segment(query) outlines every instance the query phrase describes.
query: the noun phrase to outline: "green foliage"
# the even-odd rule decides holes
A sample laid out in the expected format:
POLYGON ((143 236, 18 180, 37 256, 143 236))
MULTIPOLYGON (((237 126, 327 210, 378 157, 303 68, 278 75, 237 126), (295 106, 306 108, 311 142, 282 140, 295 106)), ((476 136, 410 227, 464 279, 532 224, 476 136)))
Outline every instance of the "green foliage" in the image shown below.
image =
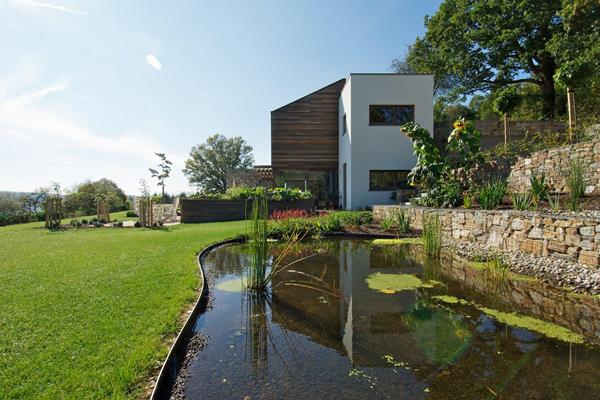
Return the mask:
POLYGON ((572 160, 566 172, 566 176, 565 177, 568 188, 569 188, 568 205, 570 211, 579 211, 581 200, 585 193, 584 168, 581 162, 577 160, 572 160))
POLYGON ((495 178, 485 184, 479 188, 478 193, 478 201, 482 208, 488 210, 495 209, 502 201, 506 192, 507 188, 507 184, 506 180, 499 178, 495 178))
POLYGON ((554 196, 548 195, 547 198, 550 208, 552 212, 560 212, 560 197, 558 193, 554 196))
POLYGON ((299 189, 295 188, 276 187, 276 188, 269 189, 268 194, 271 200, 280 201, 292 201, 302 199, 308 199, 312 197, 311 192, 307 191, 303 191, 299 189))
POLYGON ((268 226, 267 222, 268 216, 268 204, 266 195, 254 197, 252 205, 252 211, 248 226, 247 234, 249 239, 249 244, 250 262, 248 270, 247 288, 258 291, 265 291, 269 282, 267 279, 267 270, 270 265, 270 260, 268 240, 268 226))
POLYGON ((555 131, 549 131, 547 132, 537 132, 519 140, 511 141, 506 145, 502 143, 489 150, 482 152, 484 162, 500 162, 505 161, 511 165, 520 157, 525 157, 535 152, 548 149, 562 146, 568 144, 568 139, 563 133, 555 131))
POLYGON ((357 229, 362 225, 367 224, 372 222, 372 213, 364 211, 334 211, 320 216, 307 218, 289 218, 278 220, 271 220, 269 226, 269 236, 279 238, 288 236, 291 232, 295 232, 298 236, 315 237, 321 237, 331 232, 340 232, 352 229, 357 229))
POLYGON ((449 136, 446 149, 449 153, 448 161, 453 168, 462 167, 468 169, 481 160, 480 149, 480 144, 481 136, 479 132, 475 130, 471 123, 464 120, 464 118, 460 118, 454 122, 454 129, 449 136))
POLYGON ((106 201, 109 206, 109 212, 123 211, 128 208, 128 204, 127 197, 122 189, 114 182, 104 178, 97 181, 86 181, 74 187, 64 198, 64 203, 66 212, 78 215, 91 215, 96 213, 96 208, 98 201, 106 201))
POLYGON ((408 175, 409 181, 411 185, 420 184, 427 188, 433 187, 448 170, 448 166, 442 157, 429 132, 418 124, 413 122, 405 123, 400 130, 407 135, 411 140, 413 144, 413 152, 417 158, 417 162, 415 166, 408 175))
POLYGON ((473 207, 474 203, 474 196, 470 192, 466 192, 464 193, 463 194, 463 206, 465 209, 469 209, 473 207))
POLYGON ((498 91, 493 101, 492 105, 495 112, 500 115, 510 114, 517 108, 520 103, 522 99, 519 93, 518 87, 514 86, 509 86, 498 91))
POLYGON ((525 211, 530 211, 535 208, 532 194, 529 192, 522 193, 511 193, 511 198, 513 206, 516 210, 525 211))
POLYGON ((438 213, 428 213, 424 215, 423 226, 422 239, 426 253, 430 256, 439 257, 442 245, 442 228, 438 213))
POLYGON ((381 229, 385 231, 390 231, 394 225, 394 221, 392 217, 390 216, 385 216, 381 221, 381 229))
POLYGON ((545 174, 542 173, 539 177, 532 174, 530 178, 531 189, 531 193, 532 201, 536 206, 544 199, 548 196, 549 188, 548 184, 546 182, 545 178, 545 174))
POLYGON ((219 200, 238 200, 253 199, 257 197, 267 196, 267 200, 282 201, 286 202, 312 198, 312 193, 308 191, 303 191, 296 188, 289 188, 279 187, 268 189, 259 186, 253 188, 242 186, 229 189, 223 194, 215 193, 199 193, 191 197, 193 198, 219 200))
POLYGON ((133 211, 130 210, 126 212, 126 217, 131 218, 139 217, 138 216, 138 214, 137 214, 133 211))
POLYGON ((225 193, 226 189, 226 171, 232 169, 248 169, 252 167, 254 160, 252 153, 252 147, 248 145, 242 137, 227 138, 222 135, 216 134, 208 138, 205 144, 198 145, 193 147, 190 152, 190 157, 185 163, 184 173, 187 177, 190 185, 197 186, 201 192, 210 194, 219 193, 225 193))
POLYGON ((397 232, 400 233, 408 233, 410 230, 410 224, 411 220, 409 215, 403 211, 402 211, 395 213, 394 217, 397 228, 397 232))

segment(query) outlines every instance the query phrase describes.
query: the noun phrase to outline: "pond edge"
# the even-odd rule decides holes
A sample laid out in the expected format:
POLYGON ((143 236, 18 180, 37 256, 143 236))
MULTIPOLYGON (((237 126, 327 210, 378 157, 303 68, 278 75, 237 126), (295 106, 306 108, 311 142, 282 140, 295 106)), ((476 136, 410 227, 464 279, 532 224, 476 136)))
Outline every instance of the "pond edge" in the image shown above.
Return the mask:
POLYGON ((198 297, 192 306, 191 311, 170 348, 168 353, 162 365, 149 400, 169 399, 172 388, 185 355, 188 342, 193 333, 193 327, 198 316, 203 310, 202 304, 208 297, 209 288, 206 282, 203 266, 203 262, 207 255, 214 250, 220 247, 231 244, 238 244, 246 241, 242 238, 236 238, 218 242, 210 245, 205 248, 197 255, 196 260, 199 271, 201 284, 198 297))

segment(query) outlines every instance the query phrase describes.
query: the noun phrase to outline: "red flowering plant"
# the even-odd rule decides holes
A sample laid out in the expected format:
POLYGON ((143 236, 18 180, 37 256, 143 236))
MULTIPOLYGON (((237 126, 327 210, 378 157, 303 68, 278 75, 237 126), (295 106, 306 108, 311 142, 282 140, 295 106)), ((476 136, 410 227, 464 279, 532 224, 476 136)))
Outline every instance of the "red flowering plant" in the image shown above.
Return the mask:
POLYGON ((271 214, 270 218, 276 220, 291 218, 307 218, 313 216, 309 211, 302 209, 290 209, 288 210, 274 210, 271 214))

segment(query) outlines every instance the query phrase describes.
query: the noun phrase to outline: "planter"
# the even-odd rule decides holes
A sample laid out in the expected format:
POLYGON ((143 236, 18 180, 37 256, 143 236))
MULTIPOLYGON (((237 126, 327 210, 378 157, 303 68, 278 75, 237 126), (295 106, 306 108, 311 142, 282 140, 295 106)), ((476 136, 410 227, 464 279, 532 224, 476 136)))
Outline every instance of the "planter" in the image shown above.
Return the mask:
MULTIPOLYGON (((215 200, 193 199, 184 199, 180 201, 181 213, 181 223, 188 223, 215 222, 223 221, 244 220, 251 212, 252 204, 251 200, 215 200)), ((315 207, 315 198, 290 201, 268 201, 269 214, 276 210, 281 210, 298 209, 312 211, 315 207)))

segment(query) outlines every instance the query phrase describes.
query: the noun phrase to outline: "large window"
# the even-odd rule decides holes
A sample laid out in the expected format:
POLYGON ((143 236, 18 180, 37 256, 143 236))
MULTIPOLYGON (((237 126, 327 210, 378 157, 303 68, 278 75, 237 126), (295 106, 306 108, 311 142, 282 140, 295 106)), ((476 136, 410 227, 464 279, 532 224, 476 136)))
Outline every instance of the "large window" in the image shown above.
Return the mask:
POLYGON ((407 176, 410 171, 408 170, 369 170, 369 191, 390 191, 400 189, 406 189, 410 188, 407 176))
POLYGON ((414 121, 414 105, 369 105, 369 125, 384 125, 382 126, 390 125, 394 126, 397 125, 401 125, 405 123, 414 121))

